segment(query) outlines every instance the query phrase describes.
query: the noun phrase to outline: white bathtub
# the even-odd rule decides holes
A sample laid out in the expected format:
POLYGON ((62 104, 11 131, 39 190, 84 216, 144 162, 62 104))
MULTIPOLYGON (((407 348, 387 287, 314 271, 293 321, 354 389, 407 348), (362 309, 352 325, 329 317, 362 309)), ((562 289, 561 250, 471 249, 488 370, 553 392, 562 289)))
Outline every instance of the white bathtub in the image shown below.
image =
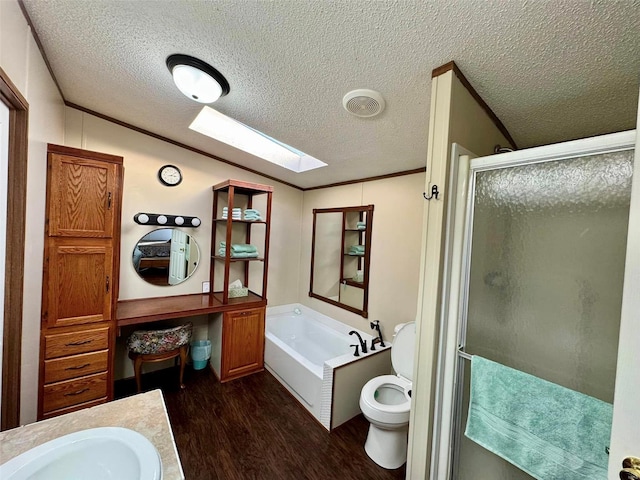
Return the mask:
MULTIPOLYGON (((378 346, 376 351, 354 357, 354 349, 350 344, 358 343, 357 338, 348 334, 353 328, 299 304, 292 304, 267 308, 265 343, 265 366, 323 426, 329 430, 348 420, 360 412, 358 402, 361 388, 370 378, 391 372, 388 344, 384 349, 378 346)), ((372 337, 369 333, 357 330, 370 347, 372 337)), ((363 325, 368 326, 368 321, 363 318, 363 325)))

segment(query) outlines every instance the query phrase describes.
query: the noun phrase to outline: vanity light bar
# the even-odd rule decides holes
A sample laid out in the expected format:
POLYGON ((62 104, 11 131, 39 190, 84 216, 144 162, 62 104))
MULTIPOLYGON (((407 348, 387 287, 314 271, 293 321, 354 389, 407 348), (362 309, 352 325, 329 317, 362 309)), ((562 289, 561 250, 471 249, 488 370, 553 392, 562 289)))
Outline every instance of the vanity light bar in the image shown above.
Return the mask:
POLYGON ((135 222, 141 225, 154 225, 167 226, 190 227, 196 228, 201 225, 201 220, 197 217, 163 214, 143 213, 137 213, 133 218, 135 222))

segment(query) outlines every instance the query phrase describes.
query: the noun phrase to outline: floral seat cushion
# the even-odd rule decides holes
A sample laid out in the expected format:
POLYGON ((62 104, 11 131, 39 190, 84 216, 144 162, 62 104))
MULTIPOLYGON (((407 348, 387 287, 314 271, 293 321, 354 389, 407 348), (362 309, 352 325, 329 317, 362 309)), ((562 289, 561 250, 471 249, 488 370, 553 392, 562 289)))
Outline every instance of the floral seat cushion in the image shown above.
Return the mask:
POLYGON ((140 354, 156 354, 168 352, 179 348, 189 343, 192 335, 193 326, 191 322, 177 327, 160 330, 145 330, 135 331, 127 338, 127 348, 132 352, 140 354))

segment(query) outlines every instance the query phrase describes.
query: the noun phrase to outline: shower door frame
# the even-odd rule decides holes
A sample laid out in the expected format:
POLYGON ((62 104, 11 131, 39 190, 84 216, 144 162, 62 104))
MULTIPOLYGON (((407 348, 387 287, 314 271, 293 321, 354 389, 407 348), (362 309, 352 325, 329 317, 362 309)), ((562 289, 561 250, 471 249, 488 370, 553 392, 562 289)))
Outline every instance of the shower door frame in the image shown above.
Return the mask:
MULTIPOLYGON (((443 305, 457 305, 457 318, 449 317, 447 307, 441 311, 436 390, 436 401, 434 409, 434 431, 431 458, 431 480, 448 480, 457 478, 457 462, 461 433, 462 390, 464 383, 464 362, 469 361, 465 353, 470 265, 471 256, 476 176, 479 172, 515 167, 635 149, 636 131, 627 131, 507 153, 470 159, 469 168, 460 168, 460 175, 468 171, 465 206, 459 204, 447 211, 446 236, 452 238, 447 244, 451 251, 444 258, 443 305), (464 207, 464 230, 454 229, 456 216, 461 214, 464 207), (453 363, 454 378, 444 376, 444 365, 453 363), (456 322, 456 334, 451 334, 451 321, 456 322), (459 235, 464 235, 461 242, 454 240, 459 235), (456 257, 461 258, 461 262, 456 262, 456 257), (454 278, 459 278, 459 282, 453 282, 454 278)), ((457 191, 456 186, 462 184, 460 179, 452 177, 449 188, 449 198, 461 196, 462 192, 457 191)), ((460 147, 453 143, 451 173, 457 172, 460 147)))

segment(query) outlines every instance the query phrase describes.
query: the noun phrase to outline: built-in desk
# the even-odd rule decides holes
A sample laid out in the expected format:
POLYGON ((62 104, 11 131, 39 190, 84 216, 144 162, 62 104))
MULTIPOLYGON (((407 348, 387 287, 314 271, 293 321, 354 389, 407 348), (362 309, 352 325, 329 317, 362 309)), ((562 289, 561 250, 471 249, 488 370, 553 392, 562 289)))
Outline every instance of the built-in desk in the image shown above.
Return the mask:
POLYGON ((261 297, 249 291, 248 297, 231 298, 227 304, 222 303, 221 294, 216 293, 210 294, 195 294, 126 300, 119 301, 117 305, 117 324, 118 330, 123 326, 147 323, 160 320, 234 311, 266 306, 266 301, 261 297))

